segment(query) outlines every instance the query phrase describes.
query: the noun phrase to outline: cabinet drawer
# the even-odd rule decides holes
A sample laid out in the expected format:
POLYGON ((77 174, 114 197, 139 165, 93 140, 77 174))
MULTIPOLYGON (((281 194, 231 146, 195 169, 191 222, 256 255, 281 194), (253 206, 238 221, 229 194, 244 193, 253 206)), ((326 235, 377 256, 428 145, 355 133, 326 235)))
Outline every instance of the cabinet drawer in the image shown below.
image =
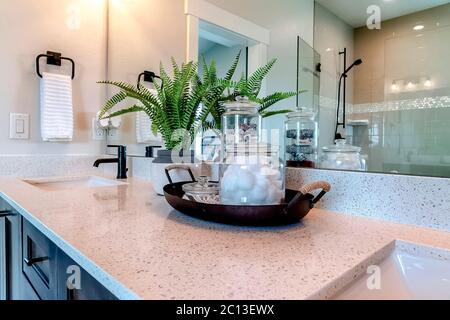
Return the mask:
POLYGON ((58 300, 117 300, 117 298, 89 274, 77 265, 73 260, 60 250, 58 250, 58 300))
POLYGON ((43 300, 55 300, 57 297, 57 247, 39 231, 27 221, 23 219, 22 242, 22 269, 28 280, 39 296, 43 300))

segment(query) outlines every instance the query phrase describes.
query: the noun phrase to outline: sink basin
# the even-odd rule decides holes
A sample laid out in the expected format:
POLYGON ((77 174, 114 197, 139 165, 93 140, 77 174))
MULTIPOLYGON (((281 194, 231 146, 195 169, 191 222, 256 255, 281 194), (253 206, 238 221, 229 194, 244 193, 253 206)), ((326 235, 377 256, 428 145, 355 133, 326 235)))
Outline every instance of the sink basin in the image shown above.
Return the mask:
POLYGON ((107 187, 123 185, 128 184, 121 181, 116 180, 112 180, 100 177, 94 176, 86 176, 84 177, 75 177, 51 178, 27 179, 23 181, 34 186, 47 191, 54 191, 71 189, 90 188, 103 187, 107 187))
POLYGON ((342 289, 335 295, 333 299, 342 300, 376 300, 380 299, 387 300, 446 300, 450 299, 450 251, 408 243, 400 241, 396 241, 388 250, 384 249, 384 254, 377 253, 373 256, 378 256, 378 263, 372 259, 374 263, 360 266, 361 274, 356 279, 345 285, 345 281, 342 289), (375 279, 378 275, 379 282, 375 279))

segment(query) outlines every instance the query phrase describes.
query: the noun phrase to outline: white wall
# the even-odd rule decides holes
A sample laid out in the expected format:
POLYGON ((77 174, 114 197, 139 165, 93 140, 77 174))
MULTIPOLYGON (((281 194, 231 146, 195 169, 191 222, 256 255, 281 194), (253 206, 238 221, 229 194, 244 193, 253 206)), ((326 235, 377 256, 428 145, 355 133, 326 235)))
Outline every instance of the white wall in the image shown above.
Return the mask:
MULTIPOLYGON (((326 146, 333 143, 336 120, 336 116, 338 85, 338 80, 341 72, 343 72, 343 60, 338 53, 347 47, 347 66, 353 62, 354 41, 353 40, 353 28, 325 8, 316 3, 315 12, 315 28, 314 48, 321 56, 322 67, 320 89, 320 111, 319 132, 320 130, 319 143, 320 147, 326 146)), ((353 73, 351 73, 347 79, 347 103, 351 105, 353 98, 353 73)))
MULTIPOLYGON (((174 57, 180 65, 185 58, 187 32, 186 27, 186 18, 184 12, 184 0, 137 0, 133 1, 123 0, 112 0, 110 4, 109 26, 108 75, 109 80, 122 81, 135 84, 139 74, 145 70, 152 71, 158 74, 161 61, 168 73, 172 70, 170 58, 174 57)), ((135 114, 124 115, 118 138, 109 141, 127 145, 129 154, 145 155, 145 144, 139 146, 136 142, 135 114)))
MULTIPOLYGON (((1 0, 0 5, 0 37, 2 45, 0 52, 0 154, 36 154, 41 153, 68 154, 72 153, 85 154, 100 154, 103 150, 104 142, 92 141, 91 121, 105 99, 106 91, 95 83, 99 80, 104 79, 106 74, 106 0, 17 0, 11 1, 1 0), (35 59, 38 54, 44 53, 48 50, 57 51, 75 60, 77 71, 73 86, 75 124, 74 139, 72 143, 45 143, 41 141, 39 118, 39 79, 35 70, 35 59), (31 125, 30 140, 9 140, 9 112, 29 113, 31 125)), ((70 64, 61 68, 61 72, 70 73, 70 64)), ((43 62, 41 70, 49 70, 43 62)))

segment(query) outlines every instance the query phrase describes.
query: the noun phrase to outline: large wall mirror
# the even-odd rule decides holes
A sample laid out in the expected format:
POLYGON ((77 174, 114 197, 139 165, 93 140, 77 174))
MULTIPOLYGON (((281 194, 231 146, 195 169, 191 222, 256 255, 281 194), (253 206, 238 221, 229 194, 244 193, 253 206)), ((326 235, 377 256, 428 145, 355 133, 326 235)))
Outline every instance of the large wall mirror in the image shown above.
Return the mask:
MULTIPOLYGON (((170 57, 174 55, 179 62, 189 59, 198 60, 203 55, 207 61, 217 60, 219 73, 227 68, 238 51, 243 52, 237 75, 250 73, 270 59, 279 59, 264 84, 264 92, 307 90, 304 94, 288 99, 277 105, 277 109, 307 108, 313 112, 318 126, 318 155, 315 167, 321 168, 446 177, 450 177, 450 72, 448 60, 450 53, 450 5, 448 0, 392 0, 323 0, 311 1, 285 0, 281 1, 261 0, 188 0, 182 19, 163 19, 172 14, 170 6, 162 5, 163 0, 146 1, 110 1, 109 20, 108 79, 136 83, 139 74, 145 71, 159 72, 160 57, 164 57, 162 64, 170 65, 170 57), (224 22, 223 16, 202 12, 199 3, 207 3, 205 11, 213 7, 244 21, 240 29, 224 22), (163 30, 162 34, 147 34, 149 30, 163 30), (193 12, 189 12, 189 3, 194 3, 193 12), (151 12, 151 20, 145 12, 151 12)), ((143 133, 144 139, 138 140, 137 114, 123 116, 121 127, 108 137, 108 144, 126 144, 130 155, 145 156, 145 146, 162 144, 159 138, 143 133)), ((266 119, 263 124, 266 129, 284 129, 286 117, 282 115, 266 119)), ((284 155, 285 137, 281 134, 277 142, 284 155)), ((152 82, 143 82, 144 86, 152 87, 152 82)))
POLYGON ((341 93, 339 123, 345 123, 345 128, 341 124, 337 130, 350 144, 359 148, 366 158, 368 171, 417 175, 450 177, 450 125, 450 65, 447 60, 450 54, 450 3, 446 0, 389 1, 357 0, 316 0, 314 45, 322 58, 321 88, 320 92, 321 126, 334 129, 321 132, 320 140, 324 145, 333 144, 339 80, 344 71, 344 52, 346 48, 346 68, 350 67, 352 63, 357 62, 346 78, 346 112, 344 121, 343 107, 343 87, 341 93))

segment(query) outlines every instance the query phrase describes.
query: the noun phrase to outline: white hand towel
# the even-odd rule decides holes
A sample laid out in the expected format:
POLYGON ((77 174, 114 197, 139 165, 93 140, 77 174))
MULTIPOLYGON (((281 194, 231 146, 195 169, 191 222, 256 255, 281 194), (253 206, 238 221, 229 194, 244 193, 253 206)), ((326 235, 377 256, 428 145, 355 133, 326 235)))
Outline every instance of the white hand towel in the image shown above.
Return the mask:
POLYGON ((72 141, 73 137, 73 128, 74 124, 73 115, 72 84, 72 80, 70 76, 50 73, 42 73, 43 77, 41 81, 40 89, 41 93, 41 134, 43 141, 54 142, 72 141))
MULTIPOLYGON (((137 143, 142 144, 146 143, 161 142, 162 138, 160 134, 155 136, 152 131, 152 122, 148 115, 144 112, 136 112, 136 131, 137 143)), ((153 95, 157 96, 157 91, 153 89, 149 89, 153 95)))

